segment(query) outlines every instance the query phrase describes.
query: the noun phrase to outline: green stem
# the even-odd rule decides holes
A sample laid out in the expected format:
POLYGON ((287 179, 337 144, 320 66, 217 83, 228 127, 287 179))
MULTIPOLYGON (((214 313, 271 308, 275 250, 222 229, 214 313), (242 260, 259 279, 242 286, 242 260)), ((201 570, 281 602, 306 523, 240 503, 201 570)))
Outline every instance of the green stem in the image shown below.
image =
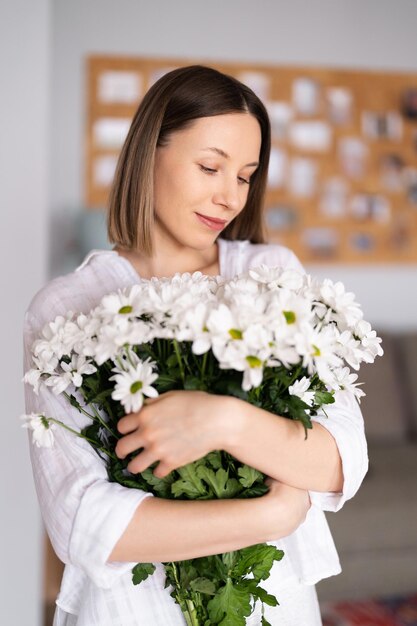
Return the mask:
POLYGON ((119 433, 115 433, 109 426, 101 417, 98 412, 94 404, 92 406, 91 404, 94 414, 95 418, 102 426, 104 428, 110 433, 113 437, 120 438, 120 437, 119 433))
MULTIPOLYGON (((94 420, 94 416, 87 412, 77 401, 78 405, 77 406, 77 410, 78 410, 86 416, 90 418, 92 420, 94 420)), ((71 400, 71 395, 64 391, 63 394, 66 399, 70 402, 71 400)))
POLYGON ((200 626, 195 607, 193 602, 191 599, 187 599, 186 601, 188 612, 188 620, 187 617, 187 612, 185 615, 186 620, 189 625, 192 626, 200 626))
POLYGON ((172 569, 175 581, 175 589, 177 601, 181 609, 186 621, 187 626, 200 626, 198 619, 196 610, 193 601, 190 599, 183 599, 180 594, 181 587, 178 576, 175 562, 171 562, 172 569))
POLYGON ((202 381, 204 378, 207 361, 208 356, 208 352, 205 352, 203 358, 202 366, 201 371, 201 375, 202 381))
POLYGON ((48 422, 51 422, 61 426, 68 431, 72 433, 78 437, 83 439, 89 442, 95 446, 99 450, 103 452, 108 456, 115 460, 118 460, 118 458, 106 449, 101 447, 99 449, 97 446, 97 442, 94 440, 71 428, 59 420, 52 418, 46 418, 48 422))
POLYGON ((174 338, 173 340, 173 344, 181 374, 182 381, 184 386, 185 386, 185 376, 182 359, 181 356, 178 343, 174 338))
MULTIPOLYGON (((79 403, 77 407, 80 412, 81 412, 88 417, 93 421, 96 419, 113 437, 120 438, 120 436, 118 433, 114 433, 107 423, 102 419, 93 403, 91 406, 94 414, 92 415, 83 409, 79 403)), ((64 395, 69 402, 71 397, 67 392, 63 392, 63 396, 64 395)))

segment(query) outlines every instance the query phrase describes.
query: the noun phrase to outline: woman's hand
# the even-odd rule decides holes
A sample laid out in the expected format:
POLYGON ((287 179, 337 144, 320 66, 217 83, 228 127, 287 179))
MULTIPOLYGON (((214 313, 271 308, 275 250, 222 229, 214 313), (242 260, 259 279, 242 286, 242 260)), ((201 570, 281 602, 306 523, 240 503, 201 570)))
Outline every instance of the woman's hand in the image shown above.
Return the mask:
POLYGON ((310 496, 308 491, 289 486, 269 477, 265 481, 269 488, 268 492, 259 499, 264 502, 265 507, 263 514, 265 517, 267 537, 266 541, 273 541, 289 535, 297 529, 304 521, 311 506, 310 496))
POLYGON ((157 460, 159 464, 154 471, 155 476, 162 478, 175 469, 201 458, 211 451, 224 448, 226 432, 232 420, 233 399, 226 396, 220 396, 199 391, 173 390, 152 399, 147 399, 139 412, 131 413, 118 421, 118 430, 123 436, 116 445, 116 453, 119 458, 124 458, 129 454, 140 448, 144 448, 128 465, 129 472, 140 473, 157 460))

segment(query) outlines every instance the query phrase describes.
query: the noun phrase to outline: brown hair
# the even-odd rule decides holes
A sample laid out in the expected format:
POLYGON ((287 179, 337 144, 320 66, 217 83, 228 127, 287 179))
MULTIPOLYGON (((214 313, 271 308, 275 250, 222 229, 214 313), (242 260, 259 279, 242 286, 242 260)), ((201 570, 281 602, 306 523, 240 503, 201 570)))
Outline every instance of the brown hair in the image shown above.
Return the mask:
POLYGON ((270 149, 270 123, 265 106, 251 89, 233 77, 206 66, 194 65, 175 69, 162 76, 146 93, 136 112, 120 155, 110 194, 107 225, 109 241, 125 248, 137 248, 149 256, 152 252, 152 229, 154 221, 153 180, 156 147, 167 145, 170 134, 190 126, 195 119, 234 112, 251 113, 260 123, 262 141, 258 168, 252 176, 247 201, 243 210, 221 233, 221 237, 227 239, 247 239, 254 243, 265 242, 263 226, 263 205, 266 186, 270 149))

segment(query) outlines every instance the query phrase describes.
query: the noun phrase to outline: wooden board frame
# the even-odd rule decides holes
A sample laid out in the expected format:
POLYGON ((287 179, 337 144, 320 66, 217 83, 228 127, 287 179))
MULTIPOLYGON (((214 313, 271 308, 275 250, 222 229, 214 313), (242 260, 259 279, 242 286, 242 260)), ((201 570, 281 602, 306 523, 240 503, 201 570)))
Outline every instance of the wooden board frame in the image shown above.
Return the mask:
POLYGON ((105 56, 94 55, 87 58, 87 104, 85 134, 85 202, 88 209, 103 209, 107 203, 109 184, 97 183, 98 163, 108 172, 116 161, 121 146, 97 145, 97 122, 107 118, 117 125, 117 120, 131 120, 143 95, 160 74, 175 68, 196 63, 208 65, 239 78, 251 86, 252 78, 267 87, 259 94, 272 113, 274 102, 289 107, 293 118, 282 134, 273 133, 272 147, 285 163, 283 182, 278 186, 268 186, 265 205, 268 240, 290 246, 304 263, 385 264, 417 263, 417 119, 406 118, 401 111, 402 97, 407 90, 417 89, 417 74, 304 67, 289 67, 251 63, 217 62, 212 60, 105 56), (142 94, 133 102, 104 102, 99 98, 102 76, 110 72, 125 72, 138 76, 142 94), (304 196, 288 185, 289 173, 299 159, 316 171, 314 189, 304 196), (326 148, 301 146, 292 139, 291 131, 303 124, 311 134, 314 124, 330 134, 331 139, 326 148), (350 115, 345 123, 337 123, 330 117, 329 96, 332 89, 340 89, 351 98, 350 115), (350 138, 363 146, 362 173, 354 175, 344 167, 340 154, 341 146, 349 143, 350 138), (336 180, 345 188, 345 201, 339 201, 340 213, 330 215, 323 210, 323 193, 330 180, 336 180), (304 114, 294 103, 294 87, 300 79, 316 94, 316 110, 304 114), (390 170, 397 176, 397 188, 387 188, 383 164, 391 160, 398 165, 390 170), (400 127, 400 136, 391 131, 387 137, 388 120, 393 120, 392 129, 400 127), (375 128, 380 135, 373 138, 367 128, 375 128))

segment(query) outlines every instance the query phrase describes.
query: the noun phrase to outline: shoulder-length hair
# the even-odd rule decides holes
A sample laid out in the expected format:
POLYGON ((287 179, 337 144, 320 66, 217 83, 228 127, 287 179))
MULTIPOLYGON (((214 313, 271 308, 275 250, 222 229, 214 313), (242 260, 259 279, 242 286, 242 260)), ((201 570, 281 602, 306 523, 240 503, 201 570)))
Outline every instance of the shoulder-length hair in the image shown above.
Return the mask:
POLYGON ((107 224, 109 241, 124 248, 141 250, 147 255, 152 254, 152 232, 154 221, 154 168, 156 147, 167 145, 171 134, 187 127, 196 119, 235 112, 252 114, 258 121, 261 131, 261 147, 258 167, 252 176, 247 201, 243 210, 221 233, 221 237, 227 239, 247 239, 254 243, 264 243, 263 208, 271 143, 269 118, 265 106, 251 89, 233 77, 206 66, 194 65, 176 69, 165 74, 147 91, 136 112, 119 158, 110 194, 107 224))

